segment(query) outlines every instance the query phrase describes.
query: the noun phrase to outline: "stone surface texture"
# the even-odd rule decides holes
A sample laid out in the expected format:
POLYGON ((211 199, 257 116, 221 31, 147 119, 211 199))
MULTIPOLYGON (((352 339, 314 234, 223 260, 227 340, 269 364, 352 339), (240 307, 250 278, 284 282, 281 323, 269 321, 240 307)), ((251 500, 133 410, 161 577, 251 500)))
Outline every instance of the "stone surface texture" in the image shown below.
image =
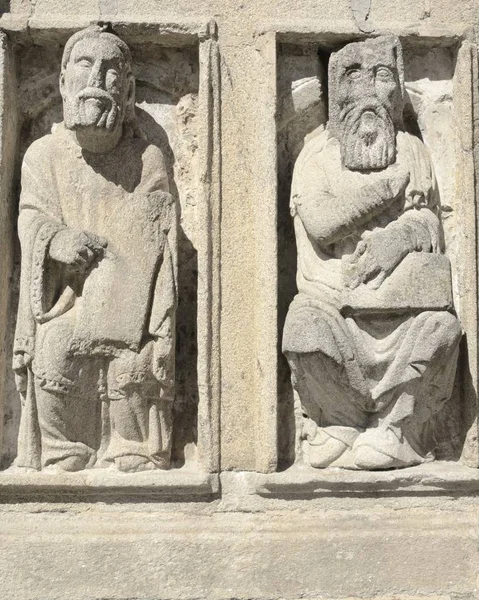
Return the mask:
POLYGON ((283 350, 291 367, 293 386, 305 418, 301 435, 305 461, 312 466, 375 469, 410 466, 431 458, 431 421, 451 397, 462 329, 453 312, 450 260, 445 256, 437 183, 429 154, 421 140, 404 130, 404 74, 402 46, 397 38, 385 36, 347 45, 329 58, 329 119, 326 129, 306 143, 296 162, 290 199, 298 253, 297 280, 298 292, 290 306, 284 327, 283 350))
POLYGON ((174 339, 177 298, 177 243, 178 211, 170 194, 166 166, 161 150, 146 141, 135 116, 135 85, 129 48, 118 37, 99 27, 91 27, 74 34, 65 46, 60 77, 64 121, 29 147, 23 158, 18 228, 22 253, 19 302, 13 364, 22 401, 17 457, 12 469, 25 470, 45 468, 73 471, 109 463, 126 472, 169 467, 171 458, 174 387, 174 339))
MULTIPOLYGON (((0 404, 4 417, 0 429, 0 597, 10 600, 417 600, 471 600, 479 597, 479 461, 477 391, 477 198, 479 79, 477 53, 479 10, 476 0, 196 0, 8 0, 0 3, 0 221, 2 249, 0 256, 0 404), (142 142, 166 177, 153 192, 179 211, 174 248, 177 293, 174 388, 170 468, 128 473, 113 465, 70 472, 35 463, 35 470, 21 473, 12 466, 17 455, 21 408, 12 362, 25 249, 21 254, 19 238, 33 241, 35 227, 17 228, 17 218, 26 208, 20 165, 31 164, 35 176, 48 178, 53 146, 64 177, 30 187, 33 198, 49 190, 47 202, 59 205, 62 185, 72 205, 88 181, 100 198, 117 199, 121 186, 110 187, 100 164, 84 180, 69 162, 68 127, 63 127, 65 82, 60 84, 62 54, 70 36, 92 25, 109 24, 131 53, 131 70, 136 83, 136 118, 142 142), (428 192, 425 209, 434 214, 440 252, 425 251, 432 264, 412 265, 408 287, 422 283, 419 295, 396 293, 394 268, 374 292, 391 286, 386 299, 353 297, 353 287, 343 305, 353 309, 366 300, 389 310, 395 301, 417 324, 431 308, 455 330, 448 347, 450 355, 433 361, 441 372, 441 409, 435 401, 426 419, 409 419, 419 434, 434 430, 434 440, 398 469, 316 468, 303 459, 305 419, 281 345, 287 313, 295 295, 298 254, 290 209, 293 175, 306 150, 330 142, 332 57, 356 43, 354 54, 365 64, 363 49, 375 44, 374 59, 402 47, 403 69, 396 60, 404 127, 394 127, 397 152, 413 147, 419 160, 407 159, 407 171, 415 170, 441 200, 435 204, 428 192), (414 304, 418 298, 436 303, 433 307, 414 304), (413 276, 429 268, 430 278, 413 276)), ((71 226, 100 236, 85 255, 107 253, 120 219, 78 211, 71 226)), ((88 310, 93 319, 81 318, 83 340, 89 341, 115 321, 88 310)), ((143 291, 122 275, 123 293, 106 310, 114 312, 143 291)), ((396 169, 397 196, 407 195, 410 177, 396 169)), ((342 164, 340 153, 323 155, 330 171, 337 174, 342 164)), ((52 254, 63 259, 70 244, 60 238, 52 254)), ((151 256, 138 241, 137 219, 130 215, 137 251, 151 256)), ((121 160, 114 176, 126 179, 130 171, 121 160)), ((425 348, 444 347, 444 343, 425 335, 425 348)), ((393 164, 371 173, 375 181, 394 168, 393 164)), ((103 101, 90 101, 87 114, 97 114, 103 101)), ((100 154, 115 161, 118 145, 100 154)), ((26 381, 34 382, 34 366, 27 364, 26 381)), ((334 185, 346 185, 346 176, 334 175, 334 185)), ((121 327, 134 328, 133 320, 117 319, 121 327)), ((96 374, 98 360, 87 346, 96 374)), ((395 243, 380 247, 394 253, 395 243)), ((140 188, 147 172, 142 164, 140 188)), ((132 278, 146 276, 143 267, 132 278)), ((106 409, 103 424, 111 423, 106 409)), ((83 402, 74 410, 87 411, 83 402)))

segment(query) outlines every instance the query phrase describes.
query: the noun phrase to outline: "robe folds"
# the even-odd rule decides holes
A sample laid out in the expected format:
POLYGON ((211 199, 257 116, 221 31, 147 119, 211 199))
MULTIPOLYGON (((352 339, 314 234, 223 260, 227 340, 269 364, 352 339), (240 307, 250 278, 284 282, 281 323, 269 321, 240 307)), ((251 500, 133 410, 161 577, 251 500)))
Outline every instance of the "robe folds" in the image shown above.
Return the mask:
POLYGON ((127 385, 139 384, 148 398, 171 400, 174 386, 174 347, 177 288, 176 242, 178 219, 176 203, 168 191, 168 180, 162 152, 158 148, 139 138, 124 136, 115 149, 105 154, 87 153, 77 144, 74 133, 61 124, 50 134, 34 142, 26 152, 22 167, 20 209, 18 226, 22 255, 19 307, 14 347, 14 368, 23 406, 19 437, 18 466, 41 468, 41 447, 34 382, 44 390, 59 395, 81 395, 87 388, 84 379, 94 363, 98 380, 95 385, 99 398, 112 400, 123 396, 127 385), (64 228, 93 233, 108 241, 104 255, 83 275, 50 258, 49 249, 52 238, 64 228))
MULTIPOLYGON (((428 152, 421 140, 405 132, 397 133, 397 163, 409 171, 409 182, 405 192, 397 201, 385 203, 383 210, 361 215, 361 194, 368 194, 388 172, 351 172, 342 166, 339 143, 327 129, 306 144, 296 163, 293 178, 291 200, 298 254, 297 279, 298 294, 290 305, 283 333, 283 349, 292 370, 293 384, 300 397, 304 413, 330 434, 351 447, 358 434, 392 414, 394 405, 405 389, 414 401, 397 410, 396 421, 406 420, 410 425, 403 428, 416 452, 424 456, 424 426, 451 396, 462 329, 450 303, 451 276, 449 262, 445 256, 437 184, 428 152), (374 310, 345 311, 345 299, 351 291, 344 276, 345 266, 361 241, 376 231, 395 228, 415 241, 414 253, 421 261, 407 260, 412 264, 427 264, 425 254, 442 256, 434 261, 443 269, 435 274, 449 294, 442 305, 431 303, 419 273, 417 289, 409 289, 401 278, 396 279, 398 304, 382 305, 378 303, 374 310), (308 215, 318 215, 327 207, 329 217, 323 229, 331 228, 331 243, 322 244, 308 222, 308 215), (344 214, 352 214, 355 218, 348 221, 344 214)), ((355 293, 364 288, 370 298, 382 291, 369 284, 360 284, 355 293)), ((395 274, 394 270, 382 285, 389 285, 395 274)))

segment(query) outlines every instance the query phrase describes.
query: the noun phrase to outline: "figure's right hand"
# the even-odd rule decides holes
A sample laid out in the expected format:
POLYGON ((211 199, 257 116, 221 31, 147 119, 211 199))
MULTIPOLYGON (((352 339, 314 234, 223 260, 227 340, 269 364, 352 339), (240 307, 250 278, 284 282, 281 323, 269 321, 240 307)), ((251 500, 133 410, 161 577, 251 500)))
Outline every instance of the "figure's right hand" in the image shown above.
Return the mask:
POLYGON ((83 231, 78 231, 70 228, 66 228, 59 231, 51 240, 49 252, 51 258, 81 271, 87 270, 95 260, 103 257, 104 251, 107 245, 107 241, 103 238, 91 233, 83 231))

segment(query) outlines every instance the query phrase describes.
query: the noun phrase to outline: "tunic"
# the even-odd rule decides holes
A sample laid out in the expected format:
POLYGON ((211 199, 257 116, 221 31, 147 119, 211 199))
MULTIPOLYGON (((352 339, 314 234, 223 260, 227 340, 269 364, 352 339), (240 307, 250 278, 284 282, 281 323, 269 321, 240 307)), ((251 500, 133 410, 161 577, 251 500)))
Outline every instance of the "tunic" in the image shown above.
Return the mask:
POLYGON ((26 152, 22 167, 20 210, 18 226, 22 252, 22 262, 19 307, 14 347, 14 367, 24 404, 20 429, 18 465, 39 467, 39 442, 33 379, 45 390, 61 394, 75 394, 82 391, 80 361, 97 356, 99 365, 106 365, 104 376, 98 380, 98 394, 111 399, 122 397, 124 388, 131 383, 145 384, 147 396, 158 397, 173 387, 174 369, 174 317, 177 300, 176 261, 177 209, 172 196, 168 194, 168 180, 162 152, 145 140, 125 136, 112 151, 104 154, 93 154, 82 150, 71 131, 59 124, 53 133, 34 142, 26 152), (65 227, 93 233, 106 239, 108 243, 104 256, 83 276, 49 258, 49 245, 56 233, 65 227))

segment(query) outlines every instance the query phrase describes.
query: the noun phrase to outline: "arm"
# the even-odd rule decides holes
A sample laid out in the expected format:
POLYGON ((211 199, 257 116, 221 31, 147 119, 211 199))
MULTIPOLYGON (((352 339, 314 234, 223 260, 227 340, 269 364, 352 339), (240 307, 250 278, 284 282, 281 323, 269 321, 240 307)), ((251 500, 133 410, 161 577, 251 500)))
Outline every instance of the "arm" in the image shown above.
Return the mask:
POLYGON ((161 217, 159 221, 159 226, 164 236, 164 247, 154 286, 153 298, 148 331, 155 339, 166 340, 174 334, 174 319, 177 302, 177 238, 179 214, 177 203, 171 195, 167 193, 169 188, 167 171, 162 150, 150 144, 143 156, 144 166, 144 175, 141 185, 142 191, 151 194, 156 194, 158 202, 162 204, 161 217))
MULTIPOLYGON (((50 313, 55 303, 56 310, 60 305, 55 302, 59 294, 63 294, 64 290, 65 275, 85 272, 96 258, 101 257, 107 242, 92 234, 65 227, 53 167, 58 142, 49 135, 33 144, 26 153, 22 167, 22 188, 18 226, 24 260, 21 271, 26 271, 30 280, 30 300, 33 316, 40 323, 51 319, 56 313, 50 313)), ((71 306, 72 292, 69 301, 62 297, 63 312, 71 306)))
POLYGON ((442 252, 444 244, 442 228, 439 218, 433 210, 426 206, 422 206, 409 209, 388 225, 385 230, 394 231, 392 230, 400 231, 402 235, 408 242, 409 252, 442 252))
POLYGON ((414 252, 439 253, 444 252, 444 239, 442 226, 439 217, 439 195, 433 167, 427 150, 419 140, 410 136, 400 139, 399 150, 403 155, 402 160, 408 164, 411 175, 409 184, 406 190, 406 209, 400 216, 383 228, 378 228, 365 234, 362 241, 358 245, 354 254, 343 262, 343 272, 348 286, 354 288, 363 283, 372 282, 372 287, 378 288, 408 253, 414 252))
MULTIPOLYGON (((154 341, 154 372, 156 379, 162 383, 164 391, 172 389, 174 380, 176 313, 178 298, 177 265, 177 240, 178 214, 176 204, 170 196, 172 202, 170 206, 170 223, 166 238, 162 259, 154 286, 153 297, 149 322, 148 330, 154 341)), ((164 230, 167 223, 163 222, 161 226, 164 230)))
POLYGON ((19 209, 18 230, 21 246, 21 266, 19 302, 14 347, 13 365, 17 378, 17 387, 22 392, 26 390, 26 368, 33 359, 35 346, 36 324, 41 313, 49 309, 59 277, 57 273, 45 274, 48 267, 48 255, 50 243, 55 234, 64 227, 51 169, 51 157, 48 151, 48 144, 42 139, 36 142, 27 150, 22 164, 20 204, 19 209), (43 285, 48 282, 48 289, 43 285))
MULTIPOLYGON (((293 178, 292 204, 303 223, 307 232, 319 245, 326 247, 348 236, 386 209, 403 195, 409 180, 407 172, 398 166, 391 166, 383 177, 357 188, 347 183, 343 184, 341 196, 337 197, 330 190, 324 170, 325 166, 320 152, 308 156, 305 160, 298 159, 293 178)), ((338 173, 338 177, 346 176, 338 173)))

